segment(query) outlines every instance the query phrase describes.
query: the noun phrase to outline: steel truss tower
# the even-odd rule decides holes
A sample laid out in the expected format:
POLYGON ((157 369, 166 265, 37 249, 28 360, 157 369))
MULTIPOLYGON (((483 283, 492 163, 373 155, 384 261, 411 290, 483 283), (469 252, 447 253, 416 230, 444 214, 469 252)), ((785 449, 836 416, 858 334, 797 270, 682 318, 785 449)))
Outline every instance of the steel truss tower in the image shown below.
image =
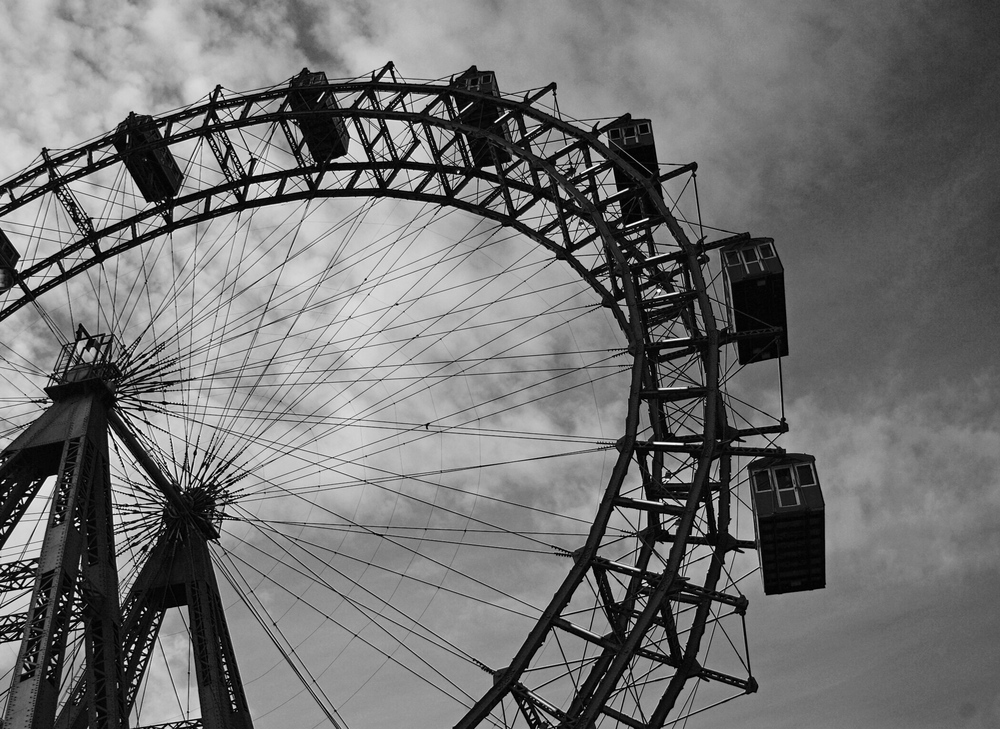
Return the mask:
POLYGON ((158 468, 114 411, 117 344, 109 335, 92 336, 81 326, 75 343, 66 346, 46 391, 53 404, 0 454, 0 549, 4 546, 46 480, 54 477, 54 490, 39 558, 0 567, 0 589, 9 590, 33 585, 28 611, 0 627, 0 637, 21 642, 3 725, 4 729, 125 729, 167 608, 187 606, 202 718, 182 725, 210 729, 250 729, 252 724, 212 566, 208 540, 218 539, 211 488, 180 490, 158 468), (160 535, 122 605, 120 601, 111 501, 108 428, 113 429, 149 478, 163 491, 166 501, 160 535), (85 646, 84 670, 73 677, 63 675, 68 637, 79 630, 85 646))

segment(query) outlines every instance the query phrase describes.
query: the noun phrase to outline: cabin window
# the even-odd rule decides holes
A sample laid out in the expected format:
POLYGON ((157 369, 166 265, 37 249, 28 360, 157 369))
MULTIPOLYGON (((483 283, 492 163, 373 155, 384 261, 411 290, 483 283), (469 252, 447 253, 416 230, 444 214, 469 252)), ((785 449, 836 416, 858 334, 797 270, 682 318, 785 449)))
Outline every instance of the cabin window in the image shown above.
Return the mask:
POLYGON ((471 90, 479 90, 488 89, 492 84, 492 75, 482 75, 484 76, 472 77, 468 80, 468 88, 471 90))
POLYGON ((799 497, 797 489, 793 479, 791 467, 781 467, 774 469, 774 473, 777 491, 778 505, 782 507, 797 506, 799 503, 799 497))
POLYGON ((471 90, 479 90, 492 87, 493 83, 493 74, 485 74, 483 75, 476 75, 456 80, 455 85, 460 88, 465 88, 471 90))
POLYGON ((809 462, 803 463, 792 462, 785 465, 779 465, 768 469, 754 470, 750 475, 754 492, 760 494, 774 492, 777 507, 795 507, 803 504, 801 488, 819 486, 813 463, 809 462))
POLYGON ((638 129, 638 133, 641 135, 647 135, 651 133, 650 126, 647 122, 642 124, 639 124, 638 129))
POLYGON ((759 273, 764 271, 763 266, 759 259, 757 250, 753 247, 745 248, 742 252, 748 273, 759 273))
POLYGON ((749 274, 761 273, 765 271, 764 260, 776 258, 776 254, 772 244, 764 243, 757 246, 751 246, 737 250, 726 251, 725 256, 726 266, 742 266, 744 271, 749 274))
POLYGON ((811 464, 801 464, 796 466, 796 473, 798 480, 799 486, 812 486, 816 484, 815 475, 811 464))
POLYGON ((774 472, 776 484, 778 489, 789 489, 794 487, 794 483, 793 481, 790 467, 781 467, 774 469, 774 472))
POLYGON ((618 128, 610 129, 608 133, 609 139, 617 140, 622 138, 622 130, 618 128))

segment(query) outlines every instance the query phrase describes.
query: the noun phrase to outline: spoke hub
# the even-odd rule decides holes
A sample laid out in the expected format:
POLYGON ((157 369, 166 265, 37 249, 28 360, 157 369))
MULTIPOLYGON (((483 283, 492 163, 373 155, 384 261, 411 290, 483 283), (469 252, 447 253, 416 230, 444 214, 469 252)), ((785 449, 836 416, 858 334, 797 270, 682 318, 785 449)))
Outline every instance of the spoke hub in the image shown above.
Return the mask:
POLYGON ((164 526, 171 539, 186 539, 189 535, 196 534, 206 536, 213 533, 217 539, 222 518, 222 511, 217 508, 218 489, 207 486, 193 486, 181 491, 178 503, 168 502, 164 508, 162 517, 164 526))

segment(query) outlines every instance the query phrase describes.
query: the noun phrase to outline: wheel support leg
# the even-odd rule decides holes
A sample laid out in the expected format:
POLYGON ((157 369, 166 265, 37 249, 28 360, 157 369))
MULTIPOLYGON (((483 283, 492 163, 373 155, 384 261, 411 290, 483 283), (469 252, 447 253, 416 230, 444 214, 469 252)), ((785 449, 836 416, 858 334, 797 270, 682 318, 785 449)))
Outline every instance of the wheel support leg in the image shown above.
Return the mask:
MULTIPOLYGON (((54 493, 17 664, 14 672, 4 726, 21 729, 48 729, 54 725, 66 643, 75 614, 82 614, 86 656, 88 718, 91 729, 119 729, 124 726, 119 639, 120 613, 110 506, 107 430, 107 401, 100 390, 77 392, 57 401, 4 452, 8 460, 17 462, 30 481, 55 475, 54 493), (81 611, 72 609, 82 594, 81 611)), ((21 501, 24 489, 14 489, 9 495, 10 500, 21 501)), ((10 503, 12 516, 24 510, 10 503)))

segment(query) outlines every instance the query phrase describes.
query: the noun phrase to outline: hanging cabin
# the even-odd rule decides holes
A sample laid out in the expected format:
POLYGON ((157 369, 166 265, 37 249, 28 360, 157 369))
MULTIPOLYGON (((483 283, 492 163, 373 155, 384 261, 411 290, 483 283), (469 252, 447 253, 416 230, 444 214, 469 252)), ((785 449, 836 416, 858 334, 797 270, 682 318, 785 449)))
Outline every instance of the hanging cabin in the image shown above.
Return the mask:
MULTIPOLYGON (((650 119, 634 119, 627 116, 606 130, 610 148, 624 157, 641 172, 652 178, 656 193, 662 200, 662 186, 658 179, 659 167, 650 119)), ((657 216, 657 207, 646 191, 641 189, 621 199, 620 206, 623 221, 626 225, 657 216)), ((616 187, 619 193, 635 190, 635 181, 622 170, 615 168, 615 177, 616 187)))
MULTIPOLYGON (((499 121, 502 111, 498 105, 488 99, 469 99, 469 97, 456 96, 458 111, 456 121, 491 133, 511 141, 506 122, 499 121)), ((469 135, 467 139, 473 166, 479 169, 510 161, 511 155, 505 148, 491 143, 486 137, 469 135)), ((479 71, 475 65, 455 78, 451 85, 456 88, 474 91, 494 97, 501 97, 495 75, 492 71, 479 71)))
POLYGON ((738 359, 741 365, 788 355, 787 323, 784 286, 784 271, 771 239, 745 239, 722 248, 725 275, 728 282, 733 310, 738 359))
POLYGON ((152 116, 138 115, 133 112, 118 126, 112 140, 116 151, 123 156, 124 165, 147 202, 158 202, 177 195, 183 179, 183 175, 168 147, 162 143, 163 138, 152 116))
POLYGON ((20 257, 19 253, 1 229, 0 232, 0 293, 8 290, 13 287, 16 280, 16 265, 20 257))
POLYGON ((825 530, 824 501, 815 468, 815 458, 807 454, 788 453, 783 455, 757 459, 748 465, 759 555, 765 595, 777 594, 825 588, 825 530))
POLYGON ((317 164, 322 164, 330 160, 346 155, 349 147, 350 139, 346 121, 343 117, 322 113, 340 108, 333 93, 323 88, 327 86, 328 80, 324 72, 311 72, 306 68, 290 80, 287 98, 289 108, 296 113, 295 122, 299 127, 307 148, 317 164))

